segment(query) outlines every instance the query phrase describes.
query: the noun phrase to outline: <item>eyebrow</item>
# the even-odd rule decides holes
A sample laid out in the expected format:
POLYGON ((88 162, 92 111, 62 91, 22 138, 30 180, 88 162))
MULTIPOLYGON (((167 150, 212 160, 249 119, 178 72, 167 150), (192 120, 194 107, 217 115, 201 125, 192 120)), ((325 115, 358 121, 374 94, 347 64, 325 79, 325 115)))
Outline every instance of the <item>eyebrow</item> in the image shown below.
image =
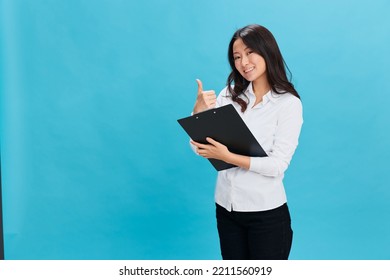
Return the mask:
MULTIPOLYGON (((233 51, 233 54, 237 54, 235 53, 239 54, 239 52, 235 51, 233 51)), ((244 50, 244 51, 251 48, 248 47, 247 46, 244 50)))

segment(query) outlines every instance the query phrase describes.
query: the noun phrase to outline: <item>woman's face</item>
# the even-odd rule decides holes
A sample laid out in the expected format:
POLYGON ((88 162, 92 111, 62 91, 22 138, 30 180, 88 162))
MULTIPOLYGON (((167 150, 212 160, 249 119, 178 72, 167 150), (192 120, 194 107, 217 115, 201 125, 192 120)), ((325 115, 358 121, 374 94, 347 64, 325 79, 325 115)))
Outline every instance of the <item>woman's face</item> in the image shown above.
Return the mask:
POLYGON ((247 81, 252 82, 267 82, 266 65, 265 60, 258 54, 254 52, 244 44, 244 42, 239 37, 233 44, 233 57, 236 68, 239 72, 247 81))

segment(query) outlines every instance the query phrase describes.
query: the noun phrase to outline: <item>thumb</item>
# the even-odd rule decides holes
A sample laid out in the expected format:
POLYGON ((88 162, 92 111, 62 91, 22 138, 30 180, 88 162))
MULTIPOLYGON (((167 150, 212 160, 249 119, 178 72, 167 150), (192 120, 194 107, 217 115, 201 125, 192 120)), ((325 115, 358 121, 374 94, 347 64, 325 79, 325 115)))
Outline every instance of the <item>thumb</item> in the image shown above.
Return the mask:
POLYGON ((200 94, 203 90, 203 85, 200 79, 196 79, 196 81, 198 85, 198 94, 200 94))

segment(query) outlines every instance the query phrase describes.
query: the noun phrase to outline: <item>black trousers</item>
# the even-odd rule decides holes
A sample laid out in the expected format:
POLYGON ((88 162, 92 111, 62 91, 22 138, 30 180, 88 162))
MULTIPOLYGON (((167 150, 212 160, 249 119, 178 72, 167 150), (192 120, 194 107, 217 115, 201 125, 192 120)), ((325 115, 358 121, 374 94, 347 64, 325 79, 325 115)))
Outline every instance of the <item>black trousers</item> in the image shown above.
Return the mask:
POLYGON ((219 235, 222 258, 225 260, 287 260, 291 249, 293 232, 291 228, 291 220, 287 203, 275 209, 265 211, 253 212, 244 212, 228 211, 224 208, 216 204, 216 214, 218 231, 219 235))

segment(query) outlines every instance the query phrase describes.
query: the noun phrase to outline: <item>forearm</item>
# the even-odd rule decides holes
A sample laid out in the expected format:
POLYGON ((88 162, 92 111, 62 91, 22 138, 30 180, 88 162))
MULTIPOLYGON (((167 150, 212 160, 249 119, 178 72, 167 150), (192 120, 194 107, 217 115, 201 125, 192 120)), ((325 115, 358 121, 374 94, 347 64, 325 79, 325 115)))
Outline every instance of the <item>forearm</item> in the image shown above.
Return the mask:
POLYGON ((250 166, 250 157, 237 154, 236 154, 229 152, 224 160, 226 162, 242 168, 249 170, 250 166))
POLYGON ((245 169, 261 174, 265 176, 269 176, 274 177, 279 176, 284 173, 288 166, 288 164, 281 160, 278 160, 274 158, 268 157, 250 157, 231 153, 223 160, 226 162, 245 169))
POLYGON ((273 157, 275 156, 269 155, 271 156, 263 157, 255 157, 251 158, 249 170, 253 172, 255 172, 265 176, 274 177, 280 176, 285 172, 288 167, 289 163, 289 160, 284 160, 273 157))

